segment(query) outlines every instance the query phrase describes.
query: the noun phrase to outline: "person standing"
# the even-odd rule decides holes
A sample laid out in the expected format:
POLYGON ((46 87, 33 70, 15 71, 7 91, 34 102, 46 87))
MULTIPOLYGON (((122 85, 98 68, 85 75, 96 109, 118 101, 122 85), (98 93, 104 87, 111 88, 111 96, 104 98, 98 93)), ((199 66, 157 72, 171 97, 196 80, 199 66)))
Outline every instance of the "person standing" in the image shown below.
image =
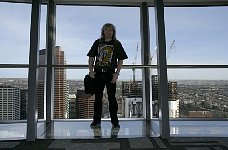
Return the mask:
POLYGON ((101 127, 102 102, 104 88, 106 85, 107 90, 109 105, 109 111, 111 119, 112 127, 116 128, 120 128, 119 122, 117 114, 118 108, 118 104, 116 100, 116 82, 120 73, 123 64, 123 60, 128 58, 128 57, 120 41, 117 40, 116 35, 116 29, 114 25, 110 23, 105 23, 101 29, 101 37, 94 42, 92 46, 87 55, 89 57, 88 61, 89 67, 89 75, 91 78, 95 78, 95 93, 94 112, 93 121, 90 125, 91 128, 101 127))

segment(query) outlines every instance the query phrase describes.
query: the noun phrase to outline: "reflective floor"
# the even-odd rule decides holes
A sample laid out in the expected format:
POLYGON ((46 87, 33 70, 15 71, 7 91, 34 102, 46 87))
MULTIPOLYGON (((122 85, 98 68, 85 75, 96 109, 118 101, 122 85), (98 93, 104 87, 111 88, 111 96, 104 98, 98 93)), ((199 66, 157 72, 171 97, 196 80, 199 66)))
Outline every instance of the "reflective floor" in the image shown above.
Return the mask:
MULTIPOLYGON (((152 120, 150 125, 144 120, 120 120, 120 129, 113 129, 110 120, 102 120, 101 128, 95 129, 91 129, 90 126, 91 121, 89 120, 84 121, 72 120, 62 120, 60 121, 53 121, 53 123, 45 125, 45 122, 39 122, 37 125, 37 139, 82 139, 105 138, 124 138, 147 137, 159 137, 160 133, 159 128, 159 120, 152 120)), ((228 121, 191 121, 170 121, 170 133, 171 137, 228 137, 228 121)), ((26 123, 5 123, 0 125, 0 140, 11 140, 26 139, 26 133, 27 127, 26 123)))
MULTIPOLYGON (((120 121, 120 125, 121 127, 120 129, 116 128, 112 128, 112 123, 111 125, 110 120, 106 120, 101 122, 101 128, 96 128, 94 129, 90 128, 90 121, 76 122, 55 122, 49 126, 48 130, 42 135, 37 138, 63 139, 85 138, 87 139, 90 138, 107 138, 114 137, 119 138, 138 137, 142 137, 146 136, 146 131, 144 131, 145 127, 145 122, 143 121, 120 121)), ((153 134, 151 129, 149 132, 152 132, 149 134, 153 134)))
POLYGON ((170 121, 170 135, 173 137, 228 137, 228 121, 170 121))

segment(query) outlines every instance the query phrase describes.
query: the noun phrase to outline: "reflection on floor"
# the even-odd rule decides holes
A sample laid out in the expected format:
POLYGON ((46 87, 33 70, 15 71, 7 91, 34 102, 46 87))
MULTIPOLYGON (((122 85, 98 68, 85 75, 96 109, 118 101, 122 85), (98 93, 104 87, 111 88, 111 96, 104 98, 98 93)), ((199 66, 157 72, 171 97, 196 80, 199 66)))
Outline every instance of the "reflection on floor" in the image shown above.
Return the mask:
POLYGON ((102 120, 101 128, 91 129, 90 124, 91 120, 77 121, 79 120, 56 120, 49 124, 40 121, 37 125, 37 140, 34 142, 26 142, 26 130, 27 126, 26 123, 22 123, 0 124, 0 149, 21 149, 25 150, 27 149, 32 150, 36 149, 43 150, 47 149, 66 150, 110 150, 117 150, 121 149, 125 150, 132 149, 137 150, 162 149, 185 150, 219 150, 228 149, 228 130, 227 121, 170 121, 170 128, 171 138, 167 139, 163 139, 159 138, 160 131, 159 130, 159 121, 153 120, 149 123, 144 120, 120 120, 120 129, 113 128, 109 120, 102 120))
POLYGON ((48 124, 47 130, 38 136, 39 139, 84 139, 103 138, 113 138, 111 137, 122 138, 145 137, 146 135, 150 135, 154 134, 150 128, 148 130, 144 129, 146 128, 146 122, 144 121, 121 121, 120 124, 120 129, 116 128, 112 128, 112 123, 111 125, 110 120, 106 120, 101 122, 101 128, 96 128, 94 129, 90 128, 90 123, 89 121, 77 122, 72 122, 74 121, 69 122, 61 121, 62 122, 55 121, 54 123, 48 124))
MULTIPOLYGON (((112 124, 111 126, 110 120, 102 120, 101 129, 91 129, 90 126, 91 120, 54 120, 52 124, 47 124, 44 122, 39 122, 37 125, 37 139, 87 139, 106 138, 110 138, 114 137, 119 138, 126 138, 149 137, 159 137, 160 133, 159 120, 153 120, 149 123, 144 120, 128 120, 120 120, 121 129, 112 129, 112 124)), ((170 121, 170 133, 171 137, 228 137, 228 121, 199 121, 183 120, 181 121, 170 121)), ((26 139, 27 123, 4 123, 0 125, 0 141, 5 140, 19 140, 26 139)))

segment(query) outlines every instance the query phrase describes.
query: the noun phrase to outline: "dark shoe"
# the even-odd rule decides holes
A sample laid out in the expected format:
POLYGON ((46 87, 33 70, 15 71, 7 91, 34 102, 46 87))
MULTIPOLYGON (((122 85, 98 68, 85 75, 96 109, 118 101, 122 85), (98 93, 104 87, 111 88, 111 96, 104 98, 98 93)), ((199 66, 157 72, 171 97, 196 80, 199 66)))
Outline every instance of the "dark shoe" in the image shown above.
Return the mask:
POLYGON ((113 126, 111 127, 116 128, 120 128, 120 127, 119 123, 115 123, 111 125, 113 126))
POLYGON ((101 138, 102 136, 101 128, 91 128, 93 129, 94 137, 95 138, 101 138))
POLYGON ((92 122, 90 125, 91 128, 100 128, 101 127, 101 123, 96 122, 92 122))
POLYGON ((111 137, 113 138, 117 138, 119 133, 120 128, 116 128, 112 127, 111 130, 111 137))

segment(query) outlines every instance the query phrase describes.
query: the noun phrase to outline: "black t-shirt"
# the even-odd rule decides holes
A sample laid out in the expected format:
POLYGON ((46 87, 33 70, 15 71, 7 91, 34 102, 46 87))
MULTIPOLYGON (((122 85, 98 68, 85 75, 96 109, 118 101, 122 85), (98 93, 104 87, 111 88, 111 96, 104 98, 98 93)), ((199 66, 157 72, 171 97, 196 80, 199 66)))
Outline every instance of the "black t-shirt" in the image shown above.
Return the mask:
POLYGON ((91 57, 95 57, 95 70, 98 69, 115 69, 117 66, 117 60, 123 60, 128 58, 125 51, 124 50, 121 43, 117 40, 113 41, 113 40, 108 42, 102 41, 99 39, 97 39, 93 44, 87 55, 87 56, 91 57))

